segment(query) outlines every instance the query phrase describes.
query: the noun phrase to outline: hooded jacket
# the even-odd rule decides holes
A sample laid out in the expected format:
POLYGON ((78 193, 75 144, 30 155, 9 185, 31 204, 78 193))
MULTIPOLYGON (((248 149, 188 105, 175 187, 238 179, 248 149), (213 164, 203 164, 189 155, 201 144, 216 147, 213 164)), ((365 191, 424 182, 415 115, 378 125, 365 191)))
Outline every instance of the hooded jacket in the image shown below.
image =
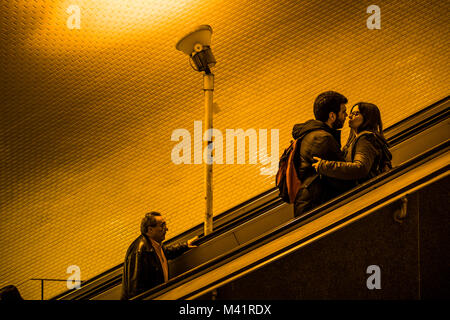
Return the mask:
MULTIPOLYGON (((128 249, 125 257, 125 261, 123 266, 122 287, 122 294, 121 299, 124 300, 129 299, 158 285, 164 283, 164 275, 160 260, 148 237, 144 235, 140 235, 137 239, 135 239, 128 249)), ((175 258, 188 250, 187 242, 166 247, 162 246, 164 254, 168 260, 175 258)))
MULTIPOLYGON (((297 124, 293 127, 292 134, 294 139, 304 136, 299 150, 299 154, 294 155, 294 162, 299 179, 303 181, 304 186, 310 185, 318 176, 315 170, 312 166, 313 161, 313 156, 328 160, 337 161, 345 161, 344 154, 341 150, 341 132, 331 128, 323 122, 318 120, 310 120, 304 123, 297 124)), ((322 180, 325 184, 326 191, 330 191, 331 196, 340 192, 343 188, 342 183, 336 179, 324 177, 322 180)))

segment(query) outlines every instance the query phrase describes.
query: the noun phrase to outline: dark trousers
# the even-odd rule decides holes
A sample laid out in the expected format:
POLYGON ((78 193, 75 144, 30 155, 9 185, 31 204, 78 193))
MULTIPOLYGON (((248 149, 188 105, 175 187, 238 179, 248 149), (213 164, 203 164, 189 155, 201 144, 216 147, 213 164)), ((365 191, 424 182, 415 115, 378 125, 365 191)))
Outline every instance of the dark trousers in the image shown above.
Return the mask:
POLYGON ((310 183, 304 186, 298 191, 294 204, 294 217, 298 217, 331 199, 335 193, 330 188, 323 180, 318 177, 310 183))
POLYGON ((316 206, 320 205, 321 201, 320 196, 319 183, 313 183, 307 187, 303 186, 298 192, 295 199, 294 206, 294 217, 298 217, 302 215, 316 206))
POLYGON ((333 184, 328 180, 317 177, 311 183, 304 186, 298 191, 294 204, 294 216, 298 217, 320 205, 336 197, 350 189, 356 184, 353 181, 333 180, 333 184))

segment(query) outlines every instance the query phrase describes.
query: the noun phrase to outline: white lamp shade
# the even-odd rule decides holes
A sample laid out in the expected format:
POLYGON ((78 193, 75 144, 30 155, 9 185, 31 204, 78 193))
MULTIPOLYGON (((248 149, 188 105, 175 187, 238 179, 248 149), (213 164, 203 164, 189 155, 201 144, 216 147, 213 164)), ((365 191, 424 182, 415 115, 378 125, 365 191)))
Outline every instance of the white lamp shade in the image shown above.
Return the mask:
POLYGON ((212 29, 209 25, 201 25, 194 30, 183 37, 176 45, 176 49, 181 51, 190 56, 194 49, 194 45, 199 43, 204 46, 210 46, 211 41, 212 29))

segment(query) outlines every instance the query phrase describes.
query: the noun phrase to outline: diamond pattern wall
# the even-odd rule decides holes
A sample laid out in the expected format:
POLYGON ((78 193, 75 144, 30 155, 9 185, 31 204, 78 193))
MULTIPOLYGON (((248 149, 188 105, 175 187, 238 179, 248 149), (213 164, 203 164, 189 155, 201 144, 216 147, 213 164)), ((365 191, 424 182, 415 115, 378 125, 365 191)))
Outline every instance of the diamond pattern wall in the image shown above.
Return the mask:
MULTIPOLYGON (((191 70, 187 57, 175 49, 176 41, 195 26, 207 23, 213 27, 212 46, 216 59, 214 100, 217 106, 213 125, 225 135, 226 129, 268 129, 269 153, 280 153, 289 141, 292 125, 311 118, 314 98, 322 91, 335 90, 349 97, 349 106, 361 100, 377 103, 386 127, 449 94, 449 3, 445 1, 334 1, 152 0, 69 0, 63 1, 11 0, 0 3, 0 66, 1 72, 0 169, 0 286, 16 284, 25 299, 40 299, 40 283, 30 278, 68 279, 67 266, 79 265, 82 281, 121 263, 128 245, 138 235, 140 219, 147 210, 158 210, 165 215, 169 228, 168 239, 202 222, 204 213, 203 166, 198 164, 173 164, 171 151, 178 142, 170 140, 173 130, 185 128, 193 135, 194 122, 204 118, 202 75, 191 70), (381 30, 369 30, 365 23, 370 15, 366 10, 373 3, 381 8, 381 30), (80 29, 69 28, 73 11, 67 11, 72 4, 80 8, 80 29), (270 145, 271 129, 279 129, 279 145, 270 145)), ((250 164, 247 147, 245 164, 218 164, 214 166, 214 215, 273 187, 274 175, 261 175, 262 163, 250 164)), ((45 285, 45 299, 67 289, 64 282, 52 282, 45 285)), ((345 128, 342 134, 345 140, 349 130, 345 128)))

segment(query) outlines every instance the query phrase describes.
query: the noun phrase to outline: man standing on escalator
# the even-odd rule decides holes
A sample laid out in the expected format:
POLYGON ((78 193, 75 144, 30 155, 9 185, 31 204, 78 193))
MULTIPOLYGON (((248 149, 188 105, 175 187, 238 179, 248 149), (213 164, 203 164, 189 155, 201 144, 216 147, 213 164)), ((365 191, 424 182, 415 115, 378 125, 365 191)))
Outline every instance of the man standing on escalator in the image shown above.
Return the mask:
POLYGON ((312 165, 314 161, 313 157, 318 157, 322 159, 337 161, 345 161, 344 154, 341 150, 341 134, 340 130, 343 126, 347 115, 346 110, 347 98, 338 92, 332 91, 327 91, 318 95, 315 101, 313 110, 315 119, 294 126, 292 133, 294 139, 301 137, 301 146, 297 150, 294 156, 294 164, 299 178, 302 182, 302 186, 299 190, 296 197, 294 205, 294 216, 297 217, 310 210, 324 203, 332 198, 349 189, 354 185, 353 181, 347 181, 335 179, 324 176, 320 176, 315 170, 312 165))
POLYGON ((173 259, 179 256, 190 248, 197 247, 192 243, 197 237, 191 239, 186 242, 165 247, 162 243, 168 230, 165 220, 160 213, 154 211, 146 214, 141 223, 141 234, 130 246, 127 251, 123 268, 122 287, 122 300, 127 300, 158 285, 168 281, 169 277, 169 272, 167 260, 173 259))

